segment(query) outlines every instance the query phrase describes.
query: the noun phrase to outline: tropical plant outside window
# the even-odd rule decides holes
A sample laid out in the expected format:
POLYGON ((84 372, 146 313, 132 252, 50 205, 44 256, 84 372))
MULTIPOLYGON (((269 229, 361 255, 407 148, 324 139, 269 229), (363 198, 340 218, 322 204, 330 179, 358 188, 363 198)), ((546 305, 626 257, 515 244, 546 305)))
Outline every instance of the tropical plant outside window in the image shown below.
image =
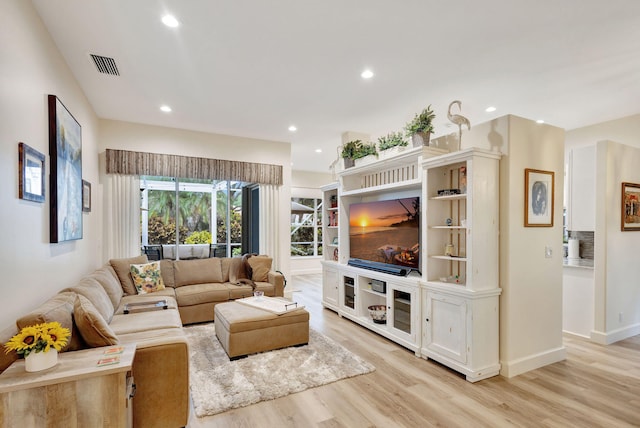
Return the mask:
POLYGON ((141 243, 143 247, 165 245, 190 244, 211 244, 212 254, 219 257, 241 254, 242 188, 246 183, 230 181, 201 180, 143 176, 141 180, 141 243))
POLYGON ((322 234, 321 213, 322 203, 321 199, 311 198, 292 198, 291 203, 291 256, 298 256, 305 257, 322 255, 322 234))

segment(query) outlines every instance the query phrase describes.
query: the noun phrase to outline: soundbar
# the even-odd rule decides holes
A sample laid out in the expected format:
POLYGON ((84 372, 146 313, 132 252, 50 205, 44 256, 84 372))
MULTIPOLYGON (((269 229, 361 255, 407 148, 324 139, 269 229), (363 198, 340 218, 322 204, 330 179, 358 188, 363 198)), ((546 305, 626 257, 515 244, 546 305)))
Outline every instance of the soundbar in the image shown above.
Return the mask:
POLYGON ((393 265, 365 260, 359 259, 349 259, 348 265, 361 268, 380 272, 398 276, 405 276, 409 273, 411 269, 409 268, 393 265))

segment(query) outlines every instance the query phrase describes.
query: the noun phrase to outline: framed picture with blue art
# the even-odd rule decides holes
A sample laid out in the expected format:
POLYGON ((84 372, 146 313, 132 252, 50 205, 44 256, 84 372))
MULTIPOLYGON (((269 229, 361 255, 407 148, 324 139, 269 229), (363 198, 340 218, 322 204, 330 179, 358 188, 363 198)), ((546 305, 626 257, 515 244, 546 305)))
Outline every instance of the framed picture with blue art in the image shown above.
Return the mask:
POLYGON ((81 239, 83 232, 83 216, 82 149, 81 126, 58 98, 54 95, 48 95, 49 126, 50 181, 50 243, 56 243, 81 239))
POLYGON ((524 210, 525 216, 524 223, 525 227, 553 227, 554 198, 554 172, 534 169, 525 169, 525 203, 524 210))

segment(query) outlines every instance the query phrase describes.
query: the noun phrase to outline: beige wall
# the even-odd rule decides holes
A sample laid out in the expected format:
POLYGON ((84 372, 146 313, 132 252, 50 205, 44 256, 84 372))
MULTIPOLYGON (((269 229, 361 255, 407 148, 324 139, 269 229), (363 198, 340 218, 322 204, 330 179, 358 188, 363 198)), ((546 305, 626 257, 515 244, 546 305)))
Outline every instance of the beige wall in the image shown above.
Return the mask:
MULTIPOLYGON (((502 292, 500 299, 500 357, 503 375, 510 377, 565 358, 565 353, 562 340, 562 218, 564 131, 560 128, 538 124, 531 120, 509 115, 473 127, 469 132, 463 132, 461 148, 476 147, 498 151, 503 154, 500 164, 500 285, 502 292), (553 171, 555 175, 554 210, 554 227, 524 227, 524 168, 553 171), (545 258, 545 249, 548 245, 552 250, 552 258, 545 258)), ((454 139, 449 138, 449 144, 458 144, 454 139)))
POLYGON ((591 333, 591 338, 598 343, 607 344, 640 334, 640 265, 637 260, 640 247, 640 232, 621 231, 621 207, 622 199, 621 182, 640 183, 640 149, 610 141, 601 141, 597 144, 596 185, 596 199, 595 258, 594 280, 595 288, 594 329, 591 333))
POLYGON ((508 116, 508 148, 500 163, 500 281, 502 289, 500 316, 500 355, 502 363, 502 374, 510 377, 564 359, 565 355, 562 334, 562 232, 564 130, 514 116, 508 116), (554 172, 554 204, 553 227, 524 227, 524 189, 526 167, 554 172), (545 247, 551 248, 552 254, 550 258, 545 257, 545 247))
POLYGON ((98 163, 97 150, 98 120, 91 107, 47 32, 30 2, 21 0, 3 0, 0 17, 0 180, 4 189, 0 194, 0 243, 0 270, 4 273, 0 288, 3 309, 0 313, 0 330, 15 322, 16 317, 31 309, 64 287, 73 285, 81 276, 101 265, 101 230, 100 203, 95 194, 92 200, 93 212, 83 214, 83 239, 65 243, 49 244, 49 176, 46 177, 46 202, 41 204, 18 199, 18 142, 24 142, 47 156, 46 175, 50 170, 50 160, 48 154, 48 129, 47 94, 56 94, 82 126, 83 178, 94 184, 98 184, 98 163))
POLYGON ((640 147, 640 114, 634 115, 581 128, 571 130, 566 132, 566 137, 565 146, 566 150, 577 146, 592 145, 599 141, 603 141, 607 140, 636 147, 640 147))

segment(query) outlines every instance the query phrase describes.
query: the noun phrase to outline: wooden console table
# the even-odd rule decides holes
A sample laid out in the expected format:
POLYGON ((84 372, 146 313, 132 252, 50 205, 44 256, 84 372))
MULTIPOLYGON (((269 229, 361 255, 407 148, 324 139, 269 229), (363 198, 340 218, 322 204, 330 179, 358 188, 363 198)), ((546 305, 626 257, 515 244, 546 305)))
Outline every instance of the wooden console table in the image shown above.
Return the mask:
POLYGON ((59 427, 126 427, 131 425, 131 370, 136 348, 135 344, 128 344, 61 353, 58 358, 58 364, 52 368, 37 372, 26 372, 24 359, 17 360, 0 375, 0 426, 12 427, 16 426, 59 427), (112 356, 119 357, 119 363, 98 366, 98 361, 112 356), (123 346, 122 354, 105 355, 105 350, 123 346))

